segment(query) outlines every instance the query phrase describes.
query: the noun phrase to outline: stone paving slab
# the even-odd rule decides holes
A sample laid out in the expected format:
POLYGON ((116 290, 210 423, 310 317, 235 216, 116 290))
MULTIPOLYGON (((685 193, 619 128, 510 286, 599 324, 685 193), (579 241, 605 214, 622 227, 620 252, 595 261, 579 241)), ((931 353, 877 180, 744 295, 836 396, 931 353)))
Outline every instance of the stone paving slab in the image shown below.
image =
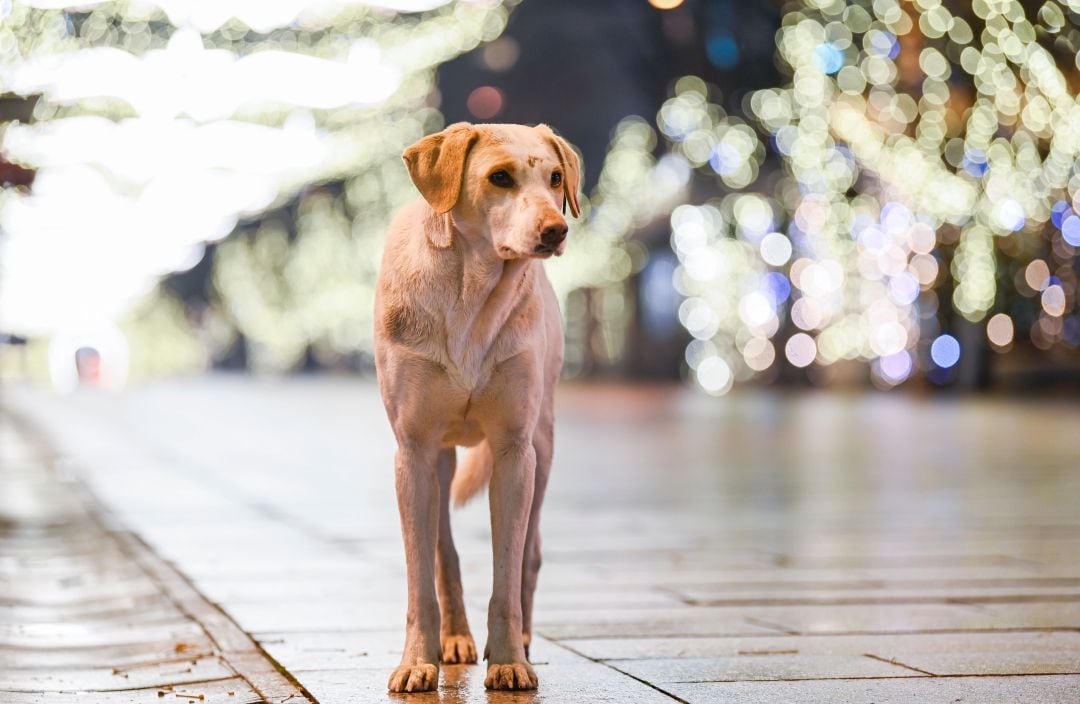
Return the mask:
POLYGON ((484 702, 488 704, 575 703, 580 702, 652 704, 672 704, 672 697, 646 684, 636 681, 617 671, 600 664, 587 661, 581 664, 535 665, 534 669, 542 684, 537 692, 489 692, 484 689, 485 668, 453 665, 443 667, 440 673, 440 691, 406 696, 389 694, 386 689, 387 671, 383 668, 377 669, 309 671, 303 673, 305 685, 318 701, 336 704, 373 704, 383 702, 404 702, 460 704, 484 702))
POLYGON ((1051 675, 1046 676, 996 677, 927 677, 892 679, 824 680, 757 682, 667 684, 665 690, 689 704, 775 704, 779 702, 796 702, 803 704, 917 704, 1076 704, 1080 699, 1080 677, 1051 675))
POLYGON ((222 638, 227 631, 213 619, 214 608, 197 598, 186 598, 182 588, 167 583, 170 571, 134 537, 117 532, 110 517, 100 511, 79 486, 57 469, 52 454, 22 425, 0 411, 0 575, 0 703, 89 701, 100 703, 151 701, 240 701, 279 702, 287 696, 303 702, 302 691, 285 680, 247 638, 222 638), (238 640, 247 644, 247 650, 237 649, 238 640))
POLYGON ((623 661, 611 663, 613 667, 638 679, 662 685, 666 683, 742 681, 755 680, 790 680, 844 678, 880 678, 926 676, 911 669, 862 655, 824 655, 793 653, 778 653, 765 656, 747 656, 690 658, 685 657, 623 661))
POLYGON ((118 600, 111 604, 83 604, 75 607, 44 604, 25 604, 14 606, 0 606, 0 620, 17 630, 21 625, 47 627, 51 625, 61 626, 71 623, 80 623, 89 628, 101 627, 105 628, 122 619, 125 623, 155 623, 168 622, 182 617, 176 606, 161 594, 149 598, 118 600))
POLYGON ((120 691, 235 678, 236 672, 225 664, 213 650, 204 657, 190 657, 180 660, 174 657, 157 661, 147 661, 125 666, 111 666, 91 668, 73 667, 69 665, 48 668, 36 667, 28 669, 8 668, 0 681, 3 692, 31 692, 47 690, 60 691, 90 691, 95 692, 120 691))
MULTIPOLYGON (((1047 662, 1056 661, 1061 655, 1075 663, 1080 662, 1080 631, 1007 631, 998 632, 877 634, 869 635, 800 635, 732 638, 728 637, 684 637, 625 639, 581 639, 564 642, 574 651, 592 659, 607 661, 666 658, 752 657, 791 654, 832 655, 848 655, 871 654, 883 659, 905 661, 901 654, 922 657, 945 655, 969 656, 975 659, 991 654, 1038 653, 1048 655, 1047 662)), ((1073 672, 1071 668, 1060 672, 1073 672)))
POLYGON ((1061 674, 1080 675, 1080 651, 1058 652, 1014 650, 1008 651, 965 653, 916 653, 901 651, 892 652, 888 659, 892 662, 917 669, 937 676, 960 675, 1015 675, 1038 674, 1061 674))
MULTIPOLYGON (((376 389, 370 383, 344 379, 262 380, 214 378, 153 385, 124 395, 78 394, 61 400, 19 389, 8 398, 46 431, 77 473, 121 520, 227 613, 323 704, 377 701, 591 701, 888 702, 1078 702, 1076 662, 1080 600, 1080 478, 1074 441, 1080 406, 971 399, 931 402, 900 395, 736 394, 717 400, 675 388, 563 387, 558 400, 555 465, 543 517, 544 563, 537 600, 535 651, 541 689, 536 694, 488 695, 482 689, 484 667, 445 667, 441 693, 403 698, 385 694, 386 677, 400 654, 404 617, 404 566, 392 478, 393 441, 376 389)), ((480 647, 491 576, 490 537, 486 503, 482 499, 453 514, 470 617, 480 647)))
POLYGON ((114 623, 105 628, 101 626, 91 627, 77 623, 55 624, 42 624, 0 625, 0 647, 25 648, 30 649, 57 646, 81 648, 101 647, 119 643, 124 644, 145 642, 152 643, 167 639, 176 642, 186 642, 203 636, 204 632, 199 625, 186 619, 172 619, 164 622, 141 624, 114 623))
POLYGON ((215 645, 203 632, 181 639, 169 639, 158 642, 127 643, 81 647, 16 648, 0 647, 0 669, 67 668, 126 668, 149 662, 184 661, 192 656, 214 652, 215 645), (177 653, 178 643, 183 643, 183 653, 177 653))
POLYGON ((264 704, 265 699, 242 678, 234 678, 166 687, 157 687, 119 692, 56 691, 32 693, 4 693, 3 704, 264 704))
POLYGON ((701 635, 715 635, 738 636, 783 632, 783 627, 772 624, 753 621, 750 614, 714 610, 710 613, 701 613, 704 609, 642 609, 646 613, 610 611, 607 615, 592 613, 568 616, 568 612, 549 613, 538 619, 534 629, 545 637, 556 640, 591 637, 640 637, 678 634, 690 636, 701 635))
POLYGON ((618 566, 598 567, 595 574, 582 580, 600 578, 609 583, 630 586, 661 584, 677 589, 688 587, 700 588, 748 582, 770 581, 779 585, 790 582, 798 583, 825 582, 885 582, 894 580, 943 581, 979 579, 995 579, 1006 580, 1036 576, 1066 578, 1075 576, 1068 569, 1054 570, 1031 564, 978 566, 960 565, 953 568, 940 567, 870 568, 790 568, 779 566, 752 568, 720 568, 709 566, 683 566, 673 569, 643 569, 637 566, 618 566))
POLYGON ((865 581, 830 583, 800 583, 793 585, 759 583, 667 588, 672 596, 693 604, 705 606, 744 605, 822 605, 904 603, 990 603, 1006 601, 1054 602, 1080 600, 1080 583, 1072 580, 1054 580, 1026 579, 988 580, 957 580, 932 582, 918 581, 885 583, 865 581))
MULTIPOLYGON (((400 660, 402 652, 402 629, 371 631, 315 631, 304 633, 295 632, 255 634, 254 639, 277 661, 290 663, 290 672, 301 673, 308 670, 359 669, 394 669, 400 660)), ((535 637, 530 650, 530 661, 534 664, 552 665, 567 664, 584 664, 591 661, 570 648, 541 637, 535 637)), ((482 613, 470 613, 474 637, 481 644, 485 642, 486 634, 482 613)))
POLYGON ((1047 604, 903 604, 840 605, 789 607, 763 607, 746 610, 757 620, 788 632, 809 634, 847 633, 946 632, 969 630, 996 630, 1046 628, 1073 628, 1080 624, 1079 602, 1047 604))

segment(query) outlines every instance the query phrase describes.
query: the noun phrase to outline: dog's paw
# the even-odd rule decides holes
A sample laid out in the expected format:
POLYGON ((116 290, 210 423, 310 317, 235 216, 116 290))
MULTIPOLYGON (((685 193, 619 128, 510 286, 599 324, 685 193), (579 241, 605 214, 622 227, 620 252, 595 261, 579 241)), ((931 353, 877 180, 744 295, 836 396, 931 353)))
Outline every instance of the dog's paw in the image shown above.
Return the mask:
POLYGON ((441 637, 442 662, 448 664, 469 664, 477 662, 477 653, 474 640, 470 634, 462 635, 445 635, 441 637))
POLYGON ((392 674, 388 683, 388 689, 392 692, 418 692, 437 690, 439 669, 436 665, 421 663, 420 664, 399 666, 392 674))
POLYGON ((529 690, 537 688, 538 680, 533 668, 528 663, 514 663, 512 664, 493 664, 489 666, 485 680, 485 688, 495 690, 529 690))

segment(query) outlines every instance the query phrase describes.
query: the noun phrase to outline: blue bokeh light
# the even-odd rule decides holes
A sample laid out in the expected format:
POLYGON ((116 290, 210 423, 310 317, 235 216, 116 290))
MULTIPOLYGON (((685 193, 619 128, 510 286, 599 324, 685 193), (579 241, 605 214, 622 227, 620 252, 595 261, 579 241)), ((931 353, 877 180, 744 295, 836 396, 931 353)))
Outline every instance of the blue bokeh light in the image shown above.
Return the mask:
POLYGON ((788 280, 784 274, 779 272, 769 272, 765 277, 767 286, 774 303, 774 307, 778 307, 789 298, 791 291, 791 286, 788 280))
POLYGON ((1074 215, 1070 215, 1062 221, 1061 228, 1062 234, 1066 242, 1070 245, 1080 247, 1080 216, 1074 215))
POLYGON ((868 42, 867 51, 871 54, 880 58, 884 58, 895 59, 898 55, 900 50, 900 46, 895 35, 890 32, 878 30, 871 30, 867 35, 868 42))
POLYGON ((1071 207, 1067 201, 1063 200, 1059 200, 1051 209, 1051 221, 1055 227, 1061 228, 1065 219, 1069 217, 1072 213, 1071 207))
POLYGON ((949 368, 955 365, 959 360, 961 353, 961 348, 957 339, 951 335, 943 334, 936 338, 931 345, 931 358, 936 365, 941 368, 949 368))
POLYGON ((814 50, 814 62, 816 67, 824 73, 829 74, 833 74, 839 71, 844 65, 844 52, 834 43, 828 41, 817 46, 814 50))
POLYGON ((732 145, 724 143, 720 143, 713 150, 709 159, 709 164, 716 173, 722 175, 730 175, 736 172, 742 164, 743 161, 738 151, 732 145))
POLYGON ((980 177, 984 175, 988 168, 987 159, 985 153, 981 150, 973 149, 965 152, 962 162, 964 170, 971 175, 975 177, 980 177))

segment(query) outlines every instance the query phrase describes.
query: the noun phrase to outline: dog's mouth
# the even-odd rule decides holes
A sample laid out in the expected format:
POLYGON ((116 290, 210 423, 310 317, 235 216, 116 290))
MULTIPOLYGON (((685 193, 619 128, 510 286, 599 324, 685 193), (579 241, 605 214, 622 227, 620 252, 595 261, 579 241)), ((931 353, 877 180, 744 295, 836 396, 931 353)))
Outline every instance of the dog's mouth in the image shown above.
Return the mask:
POLYGON ((541 244, 536 246, 530 251, 521 251, 505 245, 499 246, 498 249, 501 257, 505 259, 525 258, 546 259, 555 256, 560 256, 562 252, 560 246, 554 246, 541 244))
POLYGON ((534 247, 534 248, 530 255, 536 258, 540 258, 545 259, 554 256, 560 256, 562 253, 560 245, 551 245, 541 244, 534 247))

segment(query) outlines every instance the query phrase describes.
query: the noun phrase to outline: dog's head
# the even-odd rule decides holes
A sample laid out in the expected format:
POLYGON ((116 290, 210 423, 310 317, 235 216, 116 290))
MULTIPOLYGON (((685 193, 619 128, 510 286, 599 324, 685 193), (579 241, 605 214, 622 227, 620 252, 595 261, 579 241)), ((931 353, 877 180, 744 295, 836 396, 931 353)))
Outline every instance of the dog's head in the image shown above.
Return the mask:
POLYGON ((457 123, 436 134, 424 138, 404 151, 403 157, 413 182, 437 214, 450 216, 437 219, 428 227, 428 236, 436 247, 449 247, 452 240, 451 217, 453 227, 467 237, 486 240, 503 260, 528 257, 544 258, 563 253, 568 228, 563 214, 567 207, 576 218, 579 214, 578 193, 581 171, 578 156, 565 141, 545 125, 530 127, 518 125, 477 125, 457 123))

